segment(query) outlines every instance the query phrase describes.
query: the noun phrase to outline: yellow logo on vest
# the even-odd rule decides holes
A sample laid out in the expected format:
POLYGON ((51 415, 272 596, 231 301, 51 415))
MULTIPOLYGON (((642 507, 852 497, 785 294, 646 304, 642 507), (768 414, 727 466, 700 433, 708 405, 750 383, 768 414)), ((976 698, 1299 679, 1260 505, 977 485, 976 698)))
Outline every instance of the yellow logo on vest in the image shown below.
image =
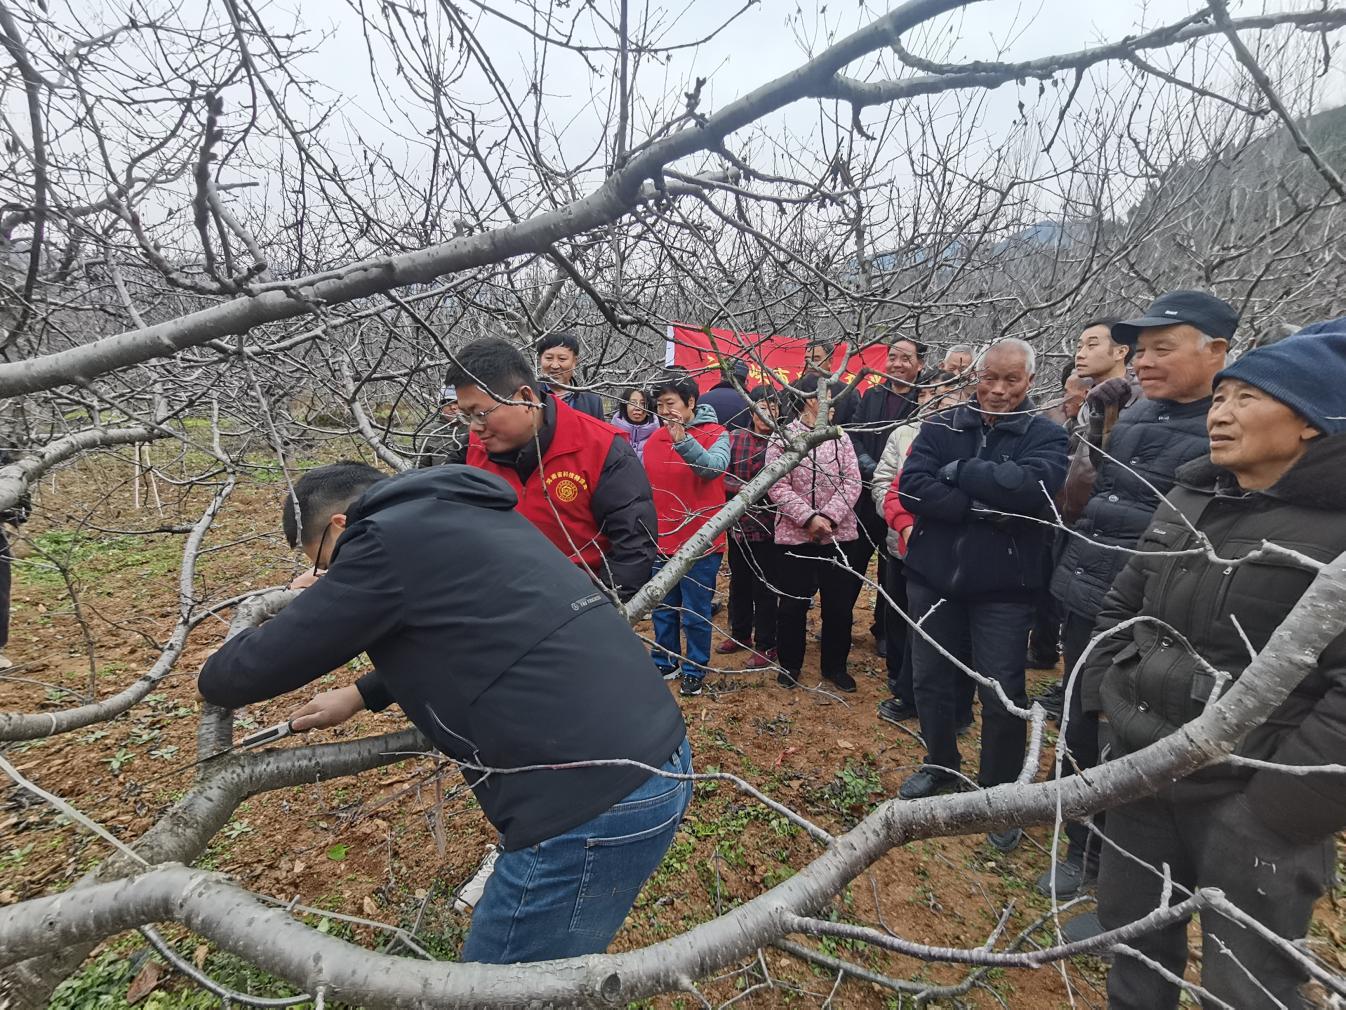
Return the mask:
POLYGON ((568 504, 576 500, 582 487, 585 491, 589 490, 588 482, 581 474, 566 470, 560 470, 550 473, 545 480, 545 486, 549 494, 558 501, 568 504))

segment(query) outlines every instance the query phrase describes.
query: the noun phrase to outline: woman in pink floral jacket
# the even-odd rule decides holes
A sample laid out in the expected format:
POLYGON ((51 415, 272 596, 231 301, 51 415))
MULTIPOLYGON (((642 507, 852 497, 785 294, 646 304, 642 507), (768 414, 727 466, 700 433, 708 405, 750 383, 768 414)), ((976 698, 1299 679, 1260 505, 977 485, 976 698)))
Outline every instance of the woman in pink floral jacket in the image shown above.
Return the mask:
MULTIPOLYGON (((805 648, 807 607, 815 593, 820 593, 822 623, 821 676, 843 691, 854 692, 856 683, 847 670, 851 638, 854 573, 850 572, 842 545, 858 538, 857 520, 853 509, 864 487, 852 442, 845 436, 819 444, 800 464, 772 486, 767 495, 776 507, 775 541, 782 549, 777 635, 778 662, 782 668, 777 678, 782 687, 795 687, 801 673, 805 648)), ((805 376, 794 387, 805 395, 799 419, 785 428, 787 437, 811 430, 817 421, 819 376, 805 376)), ((767 448, 766 465, 770 465, 785 452, 782 442, 775 438, 767 448)), ((842 383, 833 383, 833 397, 846 388, 842 383)))

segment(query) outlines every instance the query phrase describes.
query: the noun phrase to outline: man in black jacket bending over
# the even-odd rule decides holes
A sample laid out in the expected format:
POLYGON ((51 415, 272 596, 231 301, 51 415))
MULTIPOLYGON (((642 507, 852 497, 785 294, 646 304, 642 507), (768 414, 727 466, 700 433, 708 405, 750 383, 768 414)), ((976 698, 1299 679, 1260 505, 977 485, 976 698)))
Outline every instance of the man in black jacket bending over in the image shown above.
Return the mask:
POLYGON ((647 876, 659 865, 691 797, 691 782, 652 774, 651 767, 679 774, 690 772, 690 750, 681 713, 655 671, 643 644, 606 596, 515 510, 515 494, 503 480, 478 469, 449 465, 388 478, 362 463, 344 462, 314 469, 298 481, 282 515, 286 534, 325 575, 295 580, 310 586, 275 618, 234 637, 207 661, 198 684, 206 701, 233 708, 294 691, 366 652, 378 669, 353 685, 322 693, 291 717, 295 731, 338 725, 362 709, 380 710, 395 702, 438 749, 455 759, 504 845, 462 951, 462 960, 505 964, 602 952, 620 927, 647 876), (594 760, 619 762, 595 767, 503 773, 495 771, 594 760))

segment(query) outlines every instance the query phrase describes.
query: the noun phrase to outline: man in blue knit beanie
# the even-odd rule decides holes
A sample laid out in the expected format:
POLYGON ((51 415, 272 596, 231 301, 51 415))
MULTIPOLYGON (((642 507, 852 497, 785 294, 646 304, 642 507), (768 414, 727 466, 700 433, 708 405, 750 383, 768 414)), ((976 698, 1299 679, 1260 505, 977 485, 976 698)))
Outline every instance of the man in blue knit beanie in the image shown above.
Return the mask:
MULTIPOLYGON (((1207 422, 1211 453, 1178 469, 1173 486, 1105 600, 1094 629, 1101 636, 1081 673, 1084 712, 1099 713, 1106 744, 1114 758, 1134 753, 1182 729, 1221 691, 1213 670, 1239 679, 1279 627, 1291 621, 1316 572, 1293 557, 1268 556, 1241 564, 1236 560, 1269 542, 1325 564, 1346 550, 1346 324, 1318 324, 1272 345, 1251 350, 1217 374, 1207 422)), ((1296 943, 1306 935, 1315 903, 1332 880, 1335 835, 1346 827, 1346 777, 1297 773, 1294 767, 1332 765, 1346 752, 1346 634, 1339 633, 1295 674, 1289 693, 1267 719, 1239 742, 1231 760, 1216 762, 1179 781, 1159 784, 1155 795, 1109 810, 1098 884, 1098 917, 1106 930, 1134 922, 1197 888, 1220 889, 1231 903, 1275 935, 1296 943)), ((1201 982, 1211 1002, 1246 1010, 1303 1009, 1304 966, 1245 925, 1214 910, 1203 910, 1201 982)), ((1175 1010, 1188 958, 1187 923, 1176 922, 1129 942, 1137 953, 1117 956, 1108 977, 1109 1010, 1175 1010)))
POLYGON ((1346 317, 1309 325, 1291 336, 1274 344, 1253 350, 1242 356, 1217 375, 1216 386, 1224 379, 1236 379, 1262 390, 1295 411, 1315 428, 1326 434, 1336 434, 1346 430, 1346 317))

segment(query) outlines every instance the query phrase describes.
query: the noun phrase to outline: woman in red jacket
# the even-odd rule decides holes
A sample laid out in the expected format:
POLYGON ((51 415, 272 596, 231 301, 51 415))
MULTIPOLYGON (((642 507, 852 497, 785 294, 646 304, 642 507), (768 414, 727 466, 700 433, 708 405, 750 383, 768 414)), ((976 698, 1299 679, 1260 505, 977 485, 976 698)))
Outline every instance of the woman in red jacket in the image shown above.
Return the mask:
MULTIPOLYGON (((655 405, 664 425, 647 440, 642 461, 652 489, 658 525, 658 554, 653 567, 653 576, 725 505, 724 473, 730 461, 729 438, 710 406, 698 406, 698 389, 694 380, 684 377, 669 379, 655 389, 655 405)), ((716 579, 725 548, 725 537, 722 532, 677 582, 652 615, 656 644, 653 659, 667 681, 677 677, 681 666, 681 695, 700 695, 709 659, 712 633, 711 610, 716 579)))

